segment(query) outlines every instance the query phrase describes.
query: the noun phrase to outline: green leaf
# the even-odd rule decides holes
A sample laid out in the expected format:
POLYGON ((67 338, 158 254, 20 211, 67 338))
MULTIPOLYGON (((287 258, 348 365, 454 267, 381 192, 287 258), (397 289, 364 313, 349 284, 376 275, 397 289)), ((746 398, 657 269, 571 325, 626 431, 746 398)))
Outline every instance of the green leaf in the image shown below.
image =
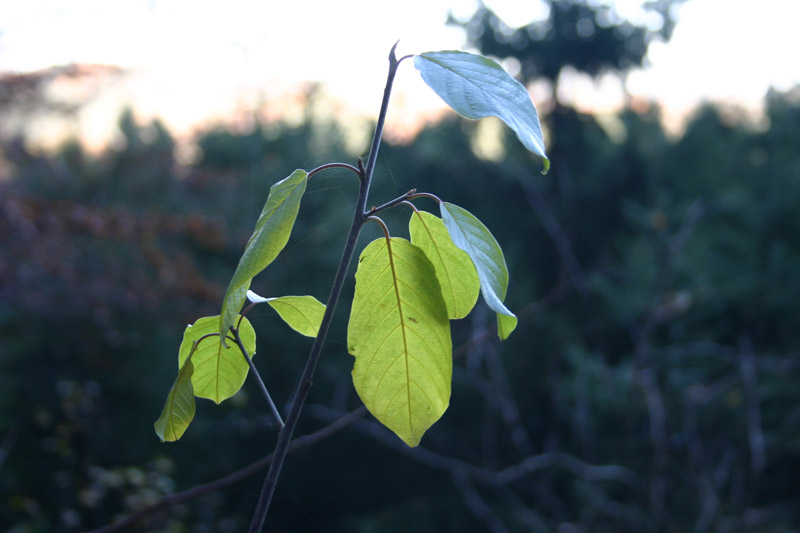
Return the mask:
POLYGON ((455 245, 468 254, 476 268, 484 300, 497 313, 498 327, 498 334, 501 340, 505 340, 515 328, 517 324, 517 317, 503 305, 508 285, 508 271, 501 248, 486 226, 473 215, 459 206, 443 201, 440 206, 443 221, 455 245))
POLYGON ((193 364, 188 359, 180 369, 166 399, 161 415, 154 424, 155 431, 162 443, 168 441, 173 442, 178 440, 187 429, 195 414, 195 404, 192 384, 193 364))
POLYGON ((290 327, 302 335, 309 337, 316 337, 325 311, 326 306, 312 296, 286 296, 270 298, 264 298, 251 291, 247 291, 247 298, 253 303, 268 303, 290 327))
POLYGON ((406 240, 381 238, 369 244, 361 254, 357 271, 355 292, 348 329, 348 350, 355 358, 352 374, 355 388, 368 410, 382 423, 394 432, 409 446, 416 446, 424 433, 445 411, 449 403, 452 372, 452 348, 448 315, 433 266, 421 249, 406 240))
POLYGON ((246 293, 252 279, 273 261, 288 242, 299 208, 300 202, 307 186, 307 172, 297 169, 288 177, 272 186, 268 198, 225 294, 218 329, 223 338, 233 324, 246 298, 246 293))
POLYGON ((479 278, 471 259, 464 251, 455 246, 442 220, 431 213, 416 210, 412 216, 409 225, 411 241, 424 252, 434 267, 448 311, 449 319, 459 319, 465 317, 474 306, 477 300, 480 288, 479 278))
MULTIPOLYGON (((231 342, 228 347, 221 343, 219 335, 204 339, 197 347, 192 356, 194 371, 191 379, 195 396, 210 399, 218 404, 234 395, 243 385, 249 370, 249 365, 237 345, 231 342)), ((192 351, 193 342, 207 335, 218 333, 219 316, 199 318, 193 325, 187 326, 179 352, 179 364, 182 365, 192 351)), ((255 332, 251 323, 243 316, 238 330, 241 340, 251 358, 255 355, 255 332)))
POLYGON ((527 149, 543 158, 544 162, 543 174, 548 171, 550 164, 546 155, 541 127, 537 112, 528 92, 524 86, 504 71, 502 67, 494 61, 483 56, 457 51, 426 52, 414 57, 414 64, 425 82, 455 111, 466 118, 475 119, 491 116, 498 117, 514 131, 518 138, 527 149))

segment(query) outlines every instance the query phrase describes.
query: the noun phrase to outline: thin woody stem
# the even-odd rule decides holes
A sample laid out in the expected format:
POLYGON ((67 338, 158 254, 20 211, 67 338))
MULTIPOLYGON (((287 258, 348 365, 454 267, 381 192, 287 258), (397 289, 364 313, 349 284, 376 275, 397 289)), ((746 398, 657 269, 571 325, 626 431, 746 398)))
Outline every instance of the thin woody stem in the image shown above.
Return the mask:
POLYGON ((404 201, 400 203, 407 206, 410 208, 417 214, 419 213, 419 211, 414 204, 408 201, 404 201))
POLYGON ((388 241, 391 237, 387 226, 383 221, 383 220, 378 217, 372 216, 371 216, 366 219, 369 221, 373 221, 379 224, 381 227, 383 231, 385 237, 388 241))
POLYGON ((376 207, 372 207, 369 211, 364 213, 364 217, 369 217, 378 213, 385 210, 395 206, 413 197, 416 192, 416 189, 412 189, 403 195, 388 202, 380 206, 376 207))
POLYGON ((418 193, 416 189, 412 189, 401 196, 394 199, 378 207, 373 207, 368 211, 364 213, 364 217, 369 217, 383 211, 400 204, 407 204, 412 206, 416 210, 408 200, 410 200, 423 197, 433 199, 439 204, 443 201, 433 194, 422 192, 418 193))
POLYGON ((238 329, 232 327, 231 329, 235 341, 248 364, 255 378, 259 388, 262 394, 266 400, 272 415, 280 430, 285 426, 281 416, 272 399, 266 387, 245 346, 244 345, 240 335, 238 329))
POLYGON ((442 200, 440 198, 435 195, 430 193, 421 192, 419 193, 412 194, 407 198, 409 199, 413 199, 423 197, 429 198, 434 200, 438 203, 436 204, 441 204, 442 200))
MULTIPOLYGON (((113 523, 93 531, 90 533, 111 533, 131 529, 148 517, 175 505, 218 491, 241 481, 257 473, 267 467, 273 461, 273 454, 269 454, 256 461, 236 471, 209 482, 195 486, 183 491, 165 495, 149 505, 113 523)), ((301 436, 291 441, 289 452, 309 446, 328 438, 352 424, 368 412, 363 405, 358 408, 315 432, 301 436)))
POLYGON ((328 163, 319 166, 308 172, 308 178, 310 178, 314 175, 322 171, 334 168, 343 168, 354 172, 357 176, 361 177, 361 173, 359 169, 352 165, 345 163, 328 163))
MULTIPOLYGON (((368 195, 369 188, 377 160, 377 156, 382 139, 386 116, 392 88, 397 69, 400 63, 411 56, 405 56, 397 60, 395 52, 398 43, 395 43, 390 51, 389 58, 390 66, 380 110, 372 142, 364 175, 366 183, 366 190, 368 195)), ((364 212, 367 198, 365 195, 363 205, 360 206, 359 214, 364 212)))
POLYGON ((366 167, 359 160, 358 167, 360 182, 359 194, 352 222, 334 280, 317 336, 314 341, 302 375, 298 383, 284 426, 280 431, 270 467, 266 477, 250 527, 250 533, 258 533, 262 530, 289 445, 305 401, 312 385, 312 378, 322 350, 355 248, 360 231, 366 220, 364 214, 372 178, 382 137, 391 91, 398 66, 402 60, 398 61, 395 54, 396 43, 390 51, 389 58, 390 65, 380 111, 366 167))

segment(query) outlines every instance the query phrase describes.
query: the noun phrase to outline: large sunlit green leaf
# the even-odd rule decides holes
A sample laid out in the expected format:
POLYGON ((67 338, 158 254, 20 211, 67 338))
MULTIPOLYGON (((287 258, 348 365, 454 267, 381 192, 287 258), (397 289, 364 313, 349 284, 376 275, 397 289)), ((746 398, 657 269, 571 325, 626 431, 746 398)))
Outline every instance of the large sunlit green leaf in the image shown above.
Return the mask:
POLYGON ((268 298, 264 298, 251 291, 247 291, 247 298, 254 303, 268 303, 291 328, 303 335, 309 337, 316 337, 325 311, 326 306, 311 296, 287 296, 268 298))
POLYGON ((413 214, 409 223, 411 242, 422 249, 433 265, 437 276, 450 319, 459 319, 465 317, 475 305, 480 289, 478 275, 470 257, 462 250, 455 246, 442 220, 431 213, 418 211, 413 214))
POLYGON ((515 328, 517 324, 517 317, 503 305, 508 285, 508 272, 502 250, 496 240, 483 223, 465 209, 447 202, 443 202, 439 204, 443 221, 455 245, 468 254, 477 270, 484 301, 497 313, 498 333, 501 340, 505 340, 515 328))
POLYGON ((224 336, 233 324, 246 298, 246 293, 252 279, 273 261, 288 242, 299 208, 300 202, 307 186, 307 172, 298 169, 285 179, 274 184, 270 189, 269 196, 227 289, 223 303, 218 331, 224 336))
POLYGON ((406 240, 398 238, 381 238, 368 245, 361 254, 356 275, 356 285, 348 329, 348 351, 356 358, 352 374, 355 388, 365 405, 374 416, 410 446, 416 446, 425 432, 445 411, 449 403, 452 372, 452 348, 447 310, 433 266, 423 251, 406 240))
MULTIPOLYGON (((217 334, 200 342, 192 356, 194 371, 191 379, 195 396, 213 400, 218 404, 234 395, 243 385, 249 370, 249 365, 238 346, 229 340, 227 346, 222 344, 217 334)), ((182 365, 191 352, 193 343, 206 335, 218 332, 219 316, 199 318, 193 325, 187 326, 179 352, 179 364, 182 365)), ((243 344, 251 357, 255 356, 255 347, 256 335, 251 323, 243 316, 238 331, 243 344)))
POLYGON ((496 62, 483 56, 457 51, 426 52, 413 58, 415 66, 420 72, 424 81, 455 111, 466 118, 475 119, 491 116, 498 117, 512 129, 525 147, 532 152, 542 157, 544 162, 544 174, 549 168, 549 161, 546 155, 541 127, 536 109, 526 88, 512 77, 496 62))
POLYGON ((187 429, 195 414, 195 402, 192 384, 193 364, 189 358, 180 369, 166 400, 161 415, 154 424, 155 431, 161 441, 177 441, 187 429))

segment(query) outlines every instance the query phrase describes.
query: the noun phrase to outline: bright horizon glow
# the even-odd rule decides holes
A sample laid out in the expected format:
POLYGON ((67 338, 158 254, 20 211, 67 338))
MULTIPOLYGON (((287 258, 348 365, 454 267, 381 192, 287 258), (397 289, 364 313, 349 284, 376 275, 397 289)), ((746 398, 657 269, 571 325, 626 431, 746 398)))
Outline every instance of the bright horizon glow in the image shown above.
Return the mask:
MULTIPOLYGON (((198 125, 231 119, 266 102, 290 113, 296 89, 306 82, 324 82, 325 102, 337 115, 372 120, 381 98, 388 48, 400 38, 399 54, 464 47, 463 31, 444 25, 449 10, 457 17, 468 17, 477 7, 476 0, 406 0, 402 6, 362 0, 341 0, 337 2, 261 2, 230 0, 222 10, 217 4, 184 0, 74 0, 67 4, 54 0, 33 0, 26 2, 4 2, 0 8, 0 72, 28 71, 72 63, 119 65, 132 71, 126 82, 108 88, 87 109, 78 130, 90 145, 108 140, 122 105, 130 105, 141 119, 160 117, 175 134, 189 134, 198 125)), ((648 58, 650 66, 630 73, 627 87, 634 97, 659 102, 666 115, 684 116, 701 101, 717 101, 757 109, 770 86, 785 90, 800 82, 800 64, 792 55, 800 46, 800 34, 793 27, 800 14, 800 1, 762 0, 758 5, 742 0, 690 0, 680 8, 678 25, 670 42, 652 44, 648 58)), ((409 128, 423 116, 439 117, 444 106, 423 84, 409 62, 400 68, 387 127, 409 128)), ((567 97, 586 109, 614 113, 622 104, 620 89, 611 79, 596 83, 580 78, 567 86, 567 97)), ((523 25, 544 14, 539 3, 514 0, 485 1, 511 26, 523 25)), ((627 18, 641 16, 641 0, 617 0, 616 9, 627 18)))

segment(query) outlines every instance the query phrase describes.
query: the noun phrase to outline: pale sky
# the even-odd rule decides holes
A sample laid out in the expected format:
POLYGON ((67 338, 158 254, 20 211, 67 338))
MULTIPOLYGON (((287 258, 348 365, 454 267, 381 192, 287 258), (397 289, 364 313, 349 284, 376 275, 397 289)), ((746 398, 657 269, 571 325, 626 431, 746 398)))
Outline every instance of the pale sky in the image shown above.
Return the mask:
MULTIPOLYGON (((93 105, 80 133, 93 140, 107 135, 123 103, 130 103, 144 119, 160 115, 172 130, 185 131, 196 123, 227 117, 236 111, 266 102, 291 107, 290 93, 303 81, 323 81, 338 113, 371 116, 377 111, 385 76, 387 51, 398 38, 400 54, 464 47, 463 31, 444 25, 448 11, 465 18, 476 9, 476 0, 405 0, 393 3, 370 0, 339 0, 335 2, 228 0, 224 3, 199 0, 7 0, 0 2, 0 71, 25 71, 72 63, 114 64, 133 70, 128 82, 106 91, 93 105)), ((681 9, 678 25, 670 43, 651 46, 649 68, 629 75, 629 89, 637 96, 659 101, 668 112, 683 113, 702 99, 756 106, 771 85, 784 90, 800 82, 800 64, 795 55, 800 48, 800 0, 689 0, 681 9)), ((443 104, 426 88, 410 62, 400 69, 392 120, 401 121, 413 112, 436 114, 443 104)), ((612 111, 620 100, 612 87, 577 80, 571 94, 584 107, 612 111)), ((485 0, 511 26, 525 24, 542 13, 537 0, 485 0)), ((641 0, 619 0, 614 4, 623 15, 639 18, 641 0)))

